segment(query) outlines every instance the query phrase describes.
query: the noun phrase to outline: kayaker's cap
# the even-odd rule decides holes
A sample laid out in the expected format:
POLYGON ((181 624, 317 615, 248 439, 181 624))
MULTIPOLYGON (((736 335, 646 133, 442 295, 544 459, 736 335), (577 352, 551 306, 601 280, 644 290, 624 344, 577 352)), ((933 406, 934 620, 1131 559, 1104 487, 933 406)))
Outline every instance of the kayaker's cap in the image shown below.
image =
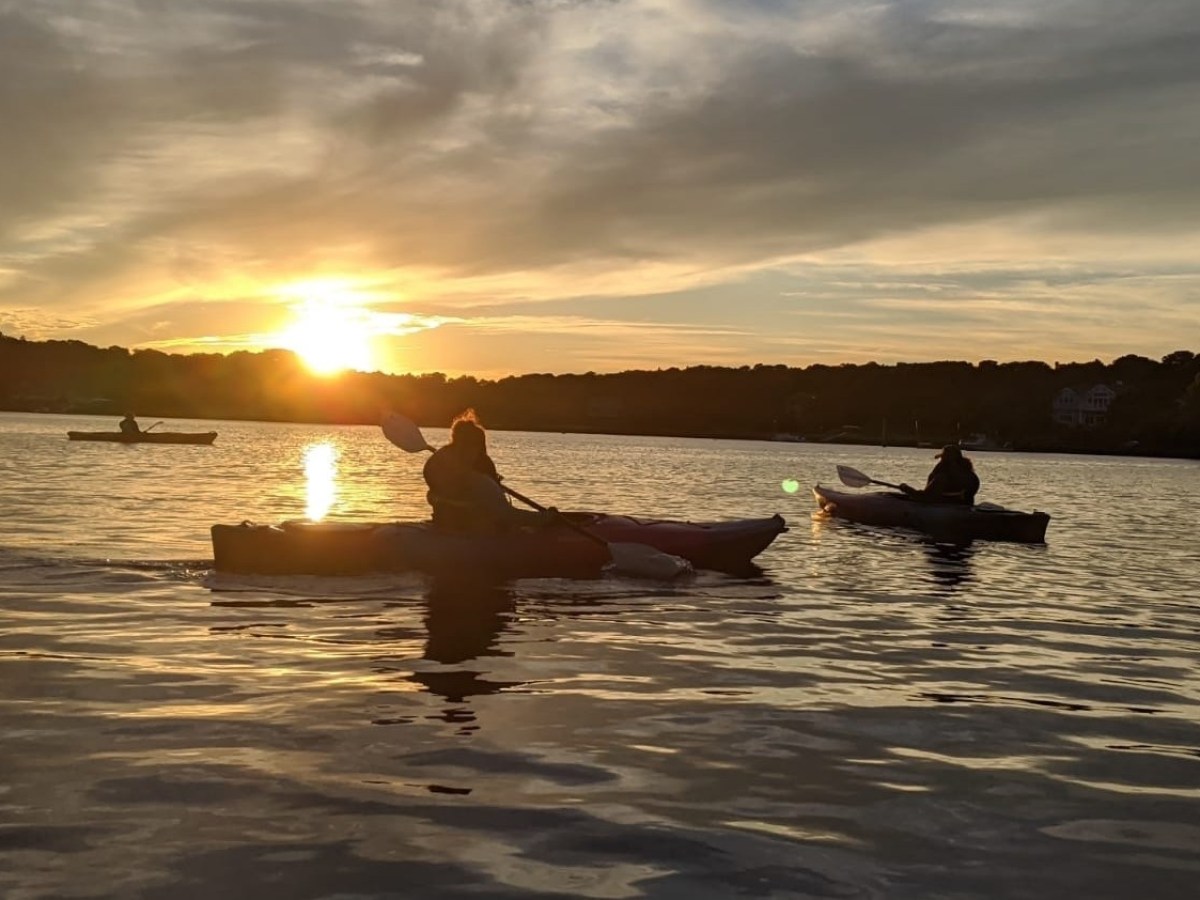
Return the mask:
POLYGON ((939 453, 935 455, 935 458, 958 459, 963 458, 961 447, 956 445, 945 445, 939 453))

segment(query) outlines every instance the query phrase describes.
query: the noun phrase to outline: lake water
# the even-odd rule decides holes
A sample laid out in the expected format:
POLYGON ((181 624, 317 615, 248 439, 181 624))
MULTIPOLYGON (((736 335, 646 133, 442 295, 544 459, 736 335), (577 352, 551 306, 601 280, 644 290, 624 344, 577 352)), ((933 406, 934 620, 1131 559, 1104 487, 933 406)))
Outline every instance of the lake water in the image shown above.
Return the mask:
POLYGON ((982 542, 960 549, 816 517, 809 488, 844 462, 883 480, 922 481, 933 450, 494 432, 490 449, 509 485, 549 505, 702 520, 783 513, 791 529, 760 557, 761 575, 742 579, 705 572, 680 583, 532 580, 487 588, 440 585, 415 576, 255 579, 213 575, 208 530, 213 522, 272 522, 325 512, 334 521, 422 517, 421 457, 403 454, 372 428, 170 421, 159 430, 219 430, 213 447, 68 443, 68 428, 113 428, 114 419, 0 413, 0 895, 8 900, 57 897, 212 898, 480 897, 1191 898, 1200 895, 1200 462, 977 452, 983 500, 1052 514, 1045 547, 982 542))

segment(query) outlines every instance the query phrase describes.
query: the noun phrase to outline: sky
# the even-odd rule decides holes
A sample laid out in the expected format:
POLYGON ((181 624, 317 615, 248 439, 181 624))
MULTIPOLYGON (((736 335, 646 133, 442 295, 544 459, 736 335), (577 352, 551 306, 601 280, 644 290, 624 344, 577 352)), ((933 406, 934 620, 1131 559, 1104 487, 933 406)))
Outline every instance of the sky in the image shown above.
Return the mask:
POLYGON ((1200 23, 1194 0, 966 0, 959 2, 856 0, 88 0, 0 0, 0 331, 8 335, 188 353, 292 347, 315 367, 498 377, 529 372, 600 372, 671 366, 968 360, 1107 361, 1130 352, 1154 358, 1200 344, 1200 23))

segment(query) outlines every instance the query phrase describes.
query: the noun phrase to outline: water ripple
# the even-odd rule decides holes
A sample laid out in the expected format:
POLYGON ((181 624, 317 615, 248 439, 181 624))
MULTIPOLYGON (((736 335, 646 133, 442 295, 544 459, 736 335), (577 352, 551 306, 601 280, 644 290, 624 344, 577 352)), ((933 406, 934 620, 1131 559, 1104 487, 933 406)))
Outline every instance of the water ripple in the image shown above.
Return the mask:
POLYGON ((399 455, 371 429, 219 422, 216 446, 149 451, 68 445, 61 433, 82 419, 0 416, 0 455, 35 482, 0 484, 0 706, 6 733, 0 761, 0 894, 6 897, 368 896, 727 897, 1191 897, 1200 831, 1200 609, 1200 558, 1192 536, 1200 467, 1183 461, 979 454, 988 499, 1052 512, 1047 545, 937 545, 912 534, 832 523, 777 486, 784 477, 816 483, 844 461, 886 478, 918 478, 928 464, 927 451, 566 435, 495 434, 492 448, 511 482, 558 505, 702 518, 784 512, 791 526, 748 579, 705 573, 669 586, 614 578, 484 585, 395 575, 345 579, 232 577, 211 572, 207 528, 213 521, 274 521, 304 515, 305 448, 324 440, 338 449, 334 518, 366 520, 420 516, 419 460, 399 455), (647 477, 649 459, 672 477, 647 477))

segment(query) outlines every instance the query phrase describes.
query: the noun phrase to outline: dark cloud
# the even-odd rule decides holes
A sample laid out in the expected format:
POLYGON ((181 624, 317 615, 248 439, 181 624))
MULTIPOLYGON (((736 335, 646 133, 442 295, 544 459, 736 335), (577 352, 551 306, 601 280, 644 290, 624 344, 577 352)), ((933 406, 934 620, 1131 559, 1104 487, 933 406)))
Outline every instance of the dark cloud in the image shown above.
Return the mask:
POLYGON ((111 81, 89 69, 85 52, 62 39, 56 32, 19 9, 15 3, 0 7, 0 140, 0 242, 10 238, 16 224, 34 221, 40 216, 51 214, 64 203, 85 192, 97 159, 112 152, 128 139, 123 126, 130 124, 127 106, 111 81))
POLYGON ((1177 5, 1174 16, 1155 11, 1156 31, 1126 34, 1129 6, 1095 22, 1066 22, 1019 28, 934 24, 916 18, 929 4, 899 4, 867 34, 812 55, 784 43, 723 47, 721 80, 685 102, 649 103, 629 126, 598 135, 587 149, 561 162, 547 191, 545 225, 553 231, 530 243, 538 247, 564 233, 587 246, 639 246, 737 258, 825 248, 902 229, 1073 205, 1102 206, 1110 227, 1129 216, 1153 215, 1178 228, 1196 228, 1200 187, 1193 150, 1200 138, 1200 118, 1184 113, 1200 96, 1200 20, 1177 5))

